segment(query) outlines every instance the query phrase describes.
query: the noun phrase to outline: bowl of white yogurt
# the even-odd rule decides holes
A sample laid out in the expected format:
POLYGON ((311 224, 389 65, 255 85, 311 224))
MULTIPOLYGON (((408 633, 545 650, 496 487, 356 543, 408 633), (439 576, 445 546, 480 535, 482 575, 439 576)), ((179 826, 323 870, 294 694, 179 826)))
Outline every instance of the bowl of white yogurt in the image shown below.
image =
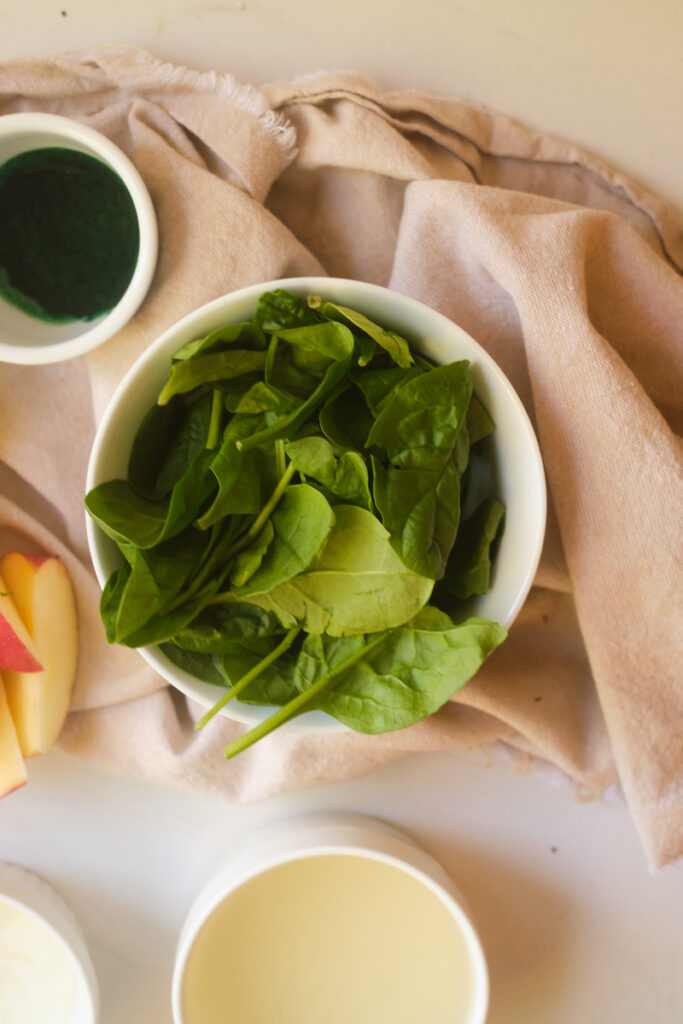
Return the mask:
POLYGON ((7 1024, 96 1024, 99 1003, 97 980, 80 927, 73 914, 60 895, 38 876, 16 865, 0 862, 0 1022, 7 1024))

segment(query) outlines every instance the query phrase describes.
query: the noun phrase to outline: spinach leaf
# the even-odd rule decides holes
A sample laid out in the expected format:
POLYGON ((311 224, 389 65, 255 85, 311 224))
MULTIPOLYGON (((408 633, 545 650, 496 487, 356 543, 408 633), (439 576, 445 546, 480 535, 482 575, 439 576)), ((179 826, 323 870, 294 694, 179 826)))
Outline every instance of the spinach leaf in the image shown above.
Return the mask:
POLYGON ((329 321, 309 326, 293 328, 277 332, 278 339, 293 347, 293 358, 296 364, 304 370, 308 369, 313 373, 322 375, 330 361, 336 362, 351 357, 354 349, 354 338, 352 332, 342 324, 329 321))
POLYGON ((247 412, 247 410, 239 408, 242 401, 249 393, 252 388, 261 382, 262 373, 250 373, 228 381, 217 381, 212 384, 212 388, 218 388, 223 396, 224 407, 230 413, 247 412))
POLYGON ((235 414, 230 420, 224 432, 221 444, 210 462, 210 469, 217 485, 217 491, 211 505, 197 520, 197 526, 203 530, 230 515, 239 514, 248 515, 257 514, 261 506, 261 473, 259 464, 252 453, 248 455, 236 445, 241 439, 250 437, 263 426, 264 420, 262 415, 235 414))
POLYGON ((379 446, 385 449, 392 465, 420 469, 440 469, 451 459, 457 436, 464 423, 472 392, 472 380, 468 362, 461 361, 436 367, 409 380, 402 386, 394 389, 376 418, 367 440, 368 446, 379 446))
POLYGON ((122 641, 125 645, 133 648, 158 644, 171 640, 181 630, 185 628, 199 615, 218 588, 218 581, 212 579, 196 594, 185 600, 183 593, 167 607, 154 614, 122 641))
POLYGON ((235 586, 243 586, 248 582, 260 566, 267 551, 275 535, 273 522, 269 519, 263 528, 255 538, 252 545, 236 555, 230 574, 231 583, 235 586))
MULTIPOLYGON (((283 652, 275 661, 259 671, 255 679, 240 690, 239 699, 245 703, 279 705, 290 699, 296 692, 292 679, 295 661, 287 652, 283 652)), ((221 659, 221 664, 231 686, 235 686, 247 673, 251 672, 282 639, 282 634, 273 636, 243 641, 241 648, 226 652, 221 659)))
POLYGON ((276 615, 287 629, 297 623, 310 633, 328 633, 334 636, 350 633, 362 633, 401 624, 409 619, 428 601, 433 585, 432 581, 409 570, 392 549, 387 531, 371 513, 357 506, 339 505, 334 507, 335 523, 321 552, 307 567, 284 583, 272 585, 259 594, 253 589, 254 577, 250 582, 254 603, 276 615))
POLYGON ((495 429, 495 425, 487 411, 475 394, 473 394, 468 409, 466 423, 471 445, 473 445, 491 434, 495 429))
POLYGON ((315 390, 319 383, 320 373, 316 375, 295 364, 293 357, 295 350, 285 344, 279 345, 277 335, 272 337, 264 373, 265 382, 270 386, 302 399, 308 398, 315 390))
POLYGON ((441 583, 449 593, 461 599, 466 599, 471 596, 485 594, 490 586, 491 560, 491 550, 502 527, 504 516, 504 505, 493 499, 486 499, 478 508, 471 517, 462 522, 447 568, 446 574, 441 583))
POLYGON ((235 546, 241 544, 240 535, 247 536, 249 527, 245 528, 250 518, 240 515, 232 515, 212 525, 208 533, 209 542, 202 561, 197 565, 194 573, 190 579, 188 585, 173 603, 174 608, 193 600, 198 593, 203 592, 206 587, 211 587, 214 594, 222 585, 231 569, 235 546))
POLYGON ((505 629, 486 620, 473 618, 458 626, 445 625, 443 613, 426 608, 409 623, 395 629, 363 636, 334 638, 323 636, 306 636, 295 667, 294 680, 298 693, 268 719, 226 746, 225 757, 233 757, 296 715, 315 708, 327 712, 357 731, 374 734, 407 727, 438 710, 478 669, 489 653, 505 639, 505 629))
POLYGON ((128 480, 135 491, 142 496, 153 500, 165 497, 188 468, 193 458, 205 447, 208 434, 211 409, 211 396, 207 395, 188 408, 181 397, 173 398, 170 403, 162 407, 156 405, 151 408, 142 423, 133 442, 128 469, 128 480))
POLYGON ((238 448, 245 450, 281 438, 293 438, 297 432, 347 372, 350 365, 351 355, 344 359, 333 363, 328 367, 322 380, 310 396, 296 409, 279 417, 269 426, 253 435, 247 439, 237 442, 238 448))
POLYGON ((496 492, 496 479, 491 455, 483 450, 486 446, 480 445, 476 451, 470 453, 466 471, 461 480, 461 517, 463 521, 471 516, 483 501, 493 496, 496 492))
POLYGON ((195 569, 197 562, 201 561, 208 540, 208 536, 191 531, 149 550, 143 550, 133 545, 126 545, 123 552, 130 566, 130 571, 120 596, 115 623, 115 640, 123 643, 153 616, 162 611, 179 593, 195 569))
POLYGON ((422 374, 424 370, 414 365, 408 368, 402 368, 397 366, 387 367, 371 368, 363 372, 355 371, 352 378, 357 387, 361 391, 369 408, 374 416, 378 415, 386 401, 395 388, 422 374))
MULTIPOLYGON (((300 404, 300 399, 268 384, 263 381, 258 381, 239 397, 232 410, 239 414, 247 414, 251 415, 269 412, 284 412, 289 411, 300 404)), ((226 400, 226 406, 230 407, 226 400)))
POLYGON ((346 451, 337 459, 331 444, 321 436, 312 436, 289 442, 286 446, 287 454, 297 470, 321 484, 335 497, 348 503, 372 510, 372 500, 370 492, 367 466, 363 458, 358 452, 346 451))
POLYGON ((333 321, 340 319, 344 322, 349 322, 369 336, 375 343, 388 352, 391 357, 399 366, 404 367, 410 366, 414 361, 407 342, 394 331, 387 330, 374 323, 359 312, 341 305, 326 301, 316 296, 309 296, 308 301, 309 306, 333 321))
MULTIPOLYGON (((297 691, 292 681, 293 665, 291 659, 286 656, 281 656, 278 661, 262 672, 241 691, 239 698, 242 703, 254 705, 281 706, 285 704, 296 695, 297 691)), ((234 678, 248 670, 246 661, 239 667, 236 662, 229 666, 234 678)))
POLYGON ((222 667, 222 658, 216 655, 185 650, 178 647, 173 643, 168 642, 159 644, 160 651, 176 666, 199 680, 224 687, 230 685, 229 681, 222 667))
POLYGON ((261 326, 263 330, 273 333, 286 329, 318 323, 320 319, 304 300, 283 289, 277 289, 260 295, 254 316, 255 322, 261 326))
POLYGON ((130 636, 153 617, 164 610, 180 592, 205 554, 209 537, 193 530, 149 550, 143 550, 131 544, 122 544, 121 549, 127 563, 114 573, 104 592, 102 609, 106 622, 106 631, 109 642, 127 643, 130 636))
POLYGON ((138 495, 127 481, 121 480, 108 481, 91 490, 86 497, 86 509, 106 534, 118 543, 130 543, 142 549, 150 548, 175 536, 188 526, 197 515, 215 488, 215 482, 209 471, 213 456, 212 452, 203 450, 193 459, 185 473, 175 485, 168 502, 153 502, 138 495))
MULTIPOLYGON (((430 621, 418 615, 412 623, 386 633, 381 643, 374 647, 362 661, 357 661, 314 701, 307 706, 323 710, 356 731, 368 734, 377 734, 407 727, 434 713, 475 674, 489 653, 506 638, 505 629, 487 620, 472 618, 461 624, 447 629, 435 629, 430 621)), ((325 637, 309 637, 306 642, 317 643, 317 649, 308 651, 315 666, 308 665, 309 686, 329 670, 325 637)))
MULTIPOLYGON (((171 643, 161 644, 161 650, 175 665, 199 679, 223 687, 231 687, 251 669, 261 661, 266 648, 249 650, 249 642, 245 641, 241 651, 235 649, 225 653, 204 653, 182 649, 171 643)), ((279 706, 286 702, 297 693, 292 681, 293 663, 285 657, 280 657, 277 662, 264 669, 257 678, 240 692, 240 701, 246 704, 279 706)), ((251 641, 252 647, 256 641, 251 641)))
MULTIPOLYGON (((335 515, 322 494, 310 485, 294 485, 287 488, 270 518, 274 534, 258 567, 244 585, 232 587, 231 596, 241 600, 249 596, 269 591, 305 570, 322 549, 333 527, 335 515)), ((257 547, 260 543, 258 536, 254 542, 257 547)))
POLYGON ((116 642, 117 627, 116 622, 120 602, 131 570, 129 563, 124 563, 110 575, 103 589, 100 601, 100 615, 102 620, 107 641, 111 644, 116 642))
POLYGON ((355 333, 355 343, 357 362, 359 366, 363 367, 369 364, 375 355, 378 347, 376 342, 370 336, 360 333, 355 333))
POLYGON ((454 542, 459 521, 460 479, 467 463, 469 444, 464 424, 472 390, 472 382, 468 362, 460 362, 437 367, 410 380, 393 390, 376 419, 368 437, 367 445, 383 448, 390 460, 387 467, 377 458, 373 459, 374 499, 384 524, 390 532, 392 545, 409 568, 433 579, 441 578, 454 542))
MULTIPOLYGON (((223 585, 232 568, 234 557, 253 544, 259 545, 258 538, 284 494, 294 473, 294 467, 290 464, 285 469, 277 481, 263 507, 247 528, 243 530, 245 517, 236 515, 227 517, 203 563, 195 574, 182 599, 189 601, 198 593, 210 586, 212 595, 223 585)), ((215 600, 232 600, 232 595, 226 594, 215 600)), ((212 528, 212 537, 216 534, 216 523, 212 528)))
MULTIPOLYGON (((222 667, 228 676, 231 684, 229 688, 195 725, 195 729, 202 729, 228 702, 247 690, 254 681, 258 681, 257 692, 251 694, 252 702, 260 702, 286 698, 287 689, 290 685, 292 663, 290 649, 299 632, 297 628, 290 630, 261 657, 246 649, 242 655, 238 655, 236 660, 234 655, 224 655, 222 659, 222 667), (264 687, 268 692, 264 698, 264 687), (259 658, 254 663, 254 657, 259 658)), ((258 642, 260 648, 260 641, 251 641, 250 647, 258 642)))
POLYGON ((442 576, 456 536, 459 522, 460 474, 457 466, 452 462, 447 462, 442 471, 406 468, 385 467, 373 457, 373 496, 384 525, 390 532, 392 546, 407 567, 434 580, 442 576))
POLYGON ((159 395, 158 404, 164 405, 175 395, 191 391, 201 385, 236 378, 256 370, 262 370, 265 365, 266 355, 265 351, 256 351, 236 349, 228 349, 174 363, 167 382, 159 395))
POLYGON ((265 335, 259 325, 249 322, 245 322, 222 327, 212 332, 204 338, 191 341, 178 350, 173 357, 173 363, 183 361, 219 351, 223 351, 239 344, 241 348, 254 350, 265 349, 267 344, 265 335))
POLYGON ((321 408, 319 415, 320 429, 327 439, 338 448, 359 451, 365 447, 365 440, 372 425, 373 419, 358 389, 342 381, 328 397, 321 408))
POLYGON ((209 605, 188 625, 177 632, 172 640, 175 645, 185 650, 199 653, 222 654, 235 651, 235 644, 247 645, 254 641, 272 637, 282 633, 282 628, 276 617, 255 605, 237 602, 209 605))

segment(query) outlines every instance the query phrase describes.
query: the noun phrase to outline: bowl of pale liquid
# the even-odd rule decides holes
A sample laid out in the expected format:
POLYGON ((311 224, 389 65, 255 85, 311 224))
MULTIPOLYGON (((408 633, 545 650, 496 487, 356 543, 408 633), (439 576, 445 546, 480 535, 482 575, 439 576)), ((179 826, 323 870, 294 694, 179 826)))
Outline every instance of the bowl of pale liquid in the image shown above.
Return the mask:
POLYGON ((179 938, 172 992, 174 1024, 322 1024, 484 1024, 488 1003, 488 978, 483 951, 460 894, 439 864, 408 837, 380 821, 356 815, 323 815, 269 828, 230 858, 203 890, 191 909, 179 938))

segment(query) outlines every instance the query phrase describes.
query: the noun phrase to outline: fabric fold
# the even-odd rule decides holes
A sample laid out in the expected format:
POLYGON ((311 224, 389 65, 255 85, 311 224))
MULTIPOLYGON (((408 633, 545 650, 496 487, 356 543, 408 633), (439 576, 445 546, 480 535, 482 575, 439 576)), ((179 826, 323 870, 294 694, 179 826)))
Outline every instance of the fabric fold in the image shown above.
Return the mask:
POLYGON ((359 76, 324 74, 254 90, 223 74, 175 68, 137 50, 118 49, 0 65, 0 114, 34 108, 78 117, 110 136, 134 160, 152 195, 160 227, 160 258, 150 295, 134 319, 115 338, 75 363, 52 367, 0 368, 0 548, 42 549, 63 556, 77 588, 83 642, 74 706, 60 741, 63 749, 113 770, 244 801, 294 788, 357 777, 411 751, 498 749, 525 763, 539 760, 592 795, 621 786, 650 862, 655 868, 683 854, 683 635, 681 598, 683 474, 680 439, 683 416, 683 220, 676 208, 598 158, 563 140, 532 132, 502 115, 449 99, 408 92, 385 93, 359 76), (518 392, 537 430, 549 484, 549 517, 544 549, 534 587, 506 642, 440 713, 408 730, 372 738, 335 730, 315 735, 279 732, 227 764, 221 748, 243 728, 223 718, 197 734, 198 708, 163 683, 135 651, 107 646, 96 609, 98 588, 89 566, 82 501, 88 454, 97 423, 123 373, 163 330, 204 302, 247 284, 312 273, 374 281, 422 301, 459 323, 495 358, 518 392))

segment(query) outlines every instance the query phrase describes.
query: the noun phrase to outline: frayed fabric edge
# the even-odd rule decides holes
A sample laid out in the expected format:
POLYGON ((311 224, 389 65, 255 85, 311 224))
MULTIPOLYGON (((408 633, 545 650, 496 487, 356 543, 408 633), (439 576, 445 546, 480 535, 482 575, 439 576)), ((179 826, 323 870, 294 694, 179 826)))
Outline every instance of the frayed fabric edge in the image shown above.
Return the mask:
POLYGON ((107 58, 127 57, 130 67, 136 66, 159 77, 160 81, 142 83, 145 88, 183 90, 222 97, 252 115, 283 149, 287 157, 292 158, 296 155, 296 129, 285 115, 272 109, 263 93, 254 85, 242 83, 231 73, 220 73, 214 70, 202 71, 160 60, 145 50, 131 46, 103 46, 70 51, 54 55, 56 59, 83 64, 90 62, 97 64, 104 71, 109 71, 107 58))
POLYGON ((166 81, 176 87, 181 87, 204 93, 209 92, 227 99, 236 106, 252 114, 291 156, 296 148, 296 130, 284 115, 271 109, 264 95, 254 86, 240 82, 230 73, 219 73, 214 70, 202 72, 169 63, 155 62, 157 71, 165 76, 166 81))

